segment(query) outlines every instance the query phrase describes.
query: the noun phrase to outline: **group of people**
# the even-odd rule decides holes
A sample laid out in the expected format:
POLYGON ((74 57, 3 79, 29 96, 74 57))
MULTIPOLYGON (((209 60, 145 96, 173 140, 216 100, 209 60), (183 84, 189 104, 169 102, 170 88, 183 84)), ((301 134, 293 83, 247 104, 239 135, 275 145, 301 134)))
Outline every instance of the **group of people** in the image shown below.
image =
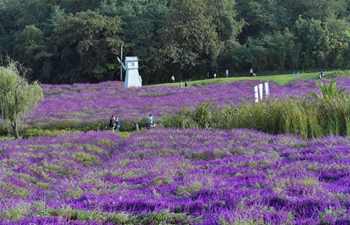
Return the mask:
MULTIPOLYGON (((249 73, 250 76, 256 76, 256 75, 253 70, 254 69, 250 68, 249 73)), ((228 78, 229 76, 229 71, 227 68, 225 71, 225 77, 228 78)), ((216 77, 216 73, 214 73, 213 76, 214 80, 216 77)), ((207 79, 209 79, 209 71, 207 74, 207 79)))
MULTIPOLYGON (((110 128, 114 131, 115 131, 119 132, 120 130, 121 125, 118 118, 113 115, 112 115, 109 122, 109 128, 110 128)), ((156 125, 153 121, 153 117, 152 114, 149 114, 147 117, 147 122, 145 126, 148 128, 153 127, 157 126, 156 125)), ((139 130, 140 128, 139 124, 137 122, 134 129, 139 130)))
MULTIPOLYGON (((229 70, 227 70, 229 69, 225 70, 225 77, 227 78, 229 75, 229 70)), ((214 80, 215 79, 217 78, 217 74, 215 72, 213 75, 214 80)), ((207 79, 211 78, 210 77, 209 72, 207 72, 207 79)))
MULTIPOLYGON (((254 69, 250 68, 249 73, 250 76, 256 76, 256 75, 253 70, 254 69)), ((229 76, 229 71, 227 68, 225 71, 225 77, 228 78, 229 76)), ((174 83, 175 81, 175 77, 173 76, 171 76, 171 82, 174 83)), ((210 78, 209 73, 208 71, 206 76, 208 80, 210 78)), ((215 72, 213 75, 214 80, 217 76, 217 75, 215 72)), ((181 89, 183 87, 182 82, 181 80, 180 85, 181 89)), ((185 83, 185 87, 187 87, 187 80, 185 83)))
MULTIPOLYGON (((175 81, 175 77, 173 76, 171 76, 171 82, 174 83, 175 81)), ((186 80, 184 83, 185 88, 186 87, 188 87, 188 83, 186 80)), ((183 86, 183 82, 181 80, 180 82, 180 88, 184 87, 183 86)))
POLYGON ((109 126, 111 128, 113 129, 111 130, 119 131, 120 129, 120 123, 118 117, 114 117, 114 115, 112 115, 110 119, 109 126))

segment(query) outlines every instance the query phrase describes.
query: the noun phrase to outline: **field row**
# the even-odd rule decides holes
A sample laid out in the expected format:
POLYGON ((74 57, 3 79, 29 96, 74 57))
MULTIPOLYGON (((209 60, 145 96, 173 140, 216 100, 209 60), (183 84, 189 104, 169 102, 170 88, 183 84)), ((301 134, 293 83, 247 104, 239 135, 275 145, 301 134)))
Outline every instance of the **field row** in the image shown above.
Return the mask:
POLYGON ((99 132, 1 142, 0 147, 0 221, 9 224, 27 224, 31 222, 38 224, 102 224, 153 224, 167 223, 172 224, 294 224, 349 224, 350 190, 350 137, 331 136, 321 139, 304 140, 292 135, 272 135, 245 129, 229 130, 163 129, 159 128, 135 133, 125 140, 112 132, 99 132))

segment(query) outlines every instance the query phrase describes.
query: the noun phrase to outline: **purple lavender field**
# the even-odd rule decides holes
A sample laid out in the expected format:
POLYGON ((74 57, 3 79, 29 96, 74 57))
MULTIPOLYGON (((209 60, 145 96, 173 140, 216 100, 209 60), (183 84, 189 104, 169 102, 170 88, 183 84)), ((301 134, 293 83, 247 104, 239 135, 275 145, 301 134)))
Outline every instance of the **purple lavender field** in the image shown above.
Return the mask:
MULTIPOLYGON (((350 224, 350 137, 330 136, 320 139, 307 140, 291 135, 273 135, 246 129, 221 130, 169 129, 159 128, 135 132, 124 140, 116 133, 109 131, 90 132, 53 137, 44 137, 0 142, 0 224, 192 224, 350 224)), ((193 107, 204 101, 210 101, 219 106, 242 104, 253 100, 252 88, 261 81, 244 81, 232 83, 183 88, 151 86, 136 89, 124 89, 121 82, 106 82, 101 84, 51 85, 42 85, 45 95, 45 99, 34 114, 27 118, 28 123, 48 123, 67 119, 88 120, 107 118, 113 113, 122 119, 143 117, 150 112, 159 117, 184 106, 193 107)), ((270 82, 271 98, 304 96, 309 90, 317 92, 315 82, 310 80, 296 80, 284 86, 270 82)), ((345 82, 342 87, 350 87, 350 78, 338 77, 339 83, 345 82)))
MULTIPOLYGON (((254 101, 253 86, 263 82, 256 80, 252 81, 246 81, 234 82, 227 84, 215 84, 196 87, 191 85, 187 88, 172 87, 166 86, 147 86, 140 88, 125 89, 122 82, 106 82, 98 84, 49 85, 41 85, 46 99, 39 105, 35 113, 26 118, 26 122, 32 123, 50 123, 68 119, 74 119, 80 121, 108 118, 113 114, 120 117, 118 119, 137 118, 144 117, 150 113, 159 118, 172 111, 181 109, 183 107, 195 107, 206 101, 211 101, 213 105, 222 106, 231 105, 235 105, 254 101)), ((299 79, 287 86, 280 85, 270 81, 270 89, 271 97, 283 97, 305 95, 308 90, 314 91, 318 91, 315 81, 299 79)), ((346 81, 345 86, 350 86, 350 78, 338 78, 346 81)))
POLYGON ((227 131, 207 130, 179 130, 158 128, 134 133, 124 141, 111 131, 95 132, 55 137, 43 137, 26 140, 1 142, 0 205, 1 224, 194 224, 350 224, 350 153, 350 138, 331 136, 318 140, 306 140, 290 135, 272 135, 259 132, 241 129, 227 131), (152 215, 164 213, 168 215, 188 215, 187 221, 164 219, 153 223, 142 220, 140 215, 152 215))
MULTIPOLYGON (((66 119, 88 120, 108 118, 113 114, 117 116, 122 120, 128 118, 137 118, 144 117, 150 113, 159 118, 172 111, 180 109, 185 106, 196 106, 205 101, 211 101, 218 105, 239 104, 248 101, 253 101, 252 87, 260 82, 258 81, 252 81, 248 82, 238 82, 227 85, 221 84, 185 88, 162 86, 147 86, 140 88, 125 89, 122 82, 106 82, 98 84, 51 85, 42 85, 45 97, 45 100, 39 106, 34 114, 27 119, 28 122, 41 123, 48 123, 66 119)), ((277 84, 272 84, 272 89, 279 88, 277 84)))

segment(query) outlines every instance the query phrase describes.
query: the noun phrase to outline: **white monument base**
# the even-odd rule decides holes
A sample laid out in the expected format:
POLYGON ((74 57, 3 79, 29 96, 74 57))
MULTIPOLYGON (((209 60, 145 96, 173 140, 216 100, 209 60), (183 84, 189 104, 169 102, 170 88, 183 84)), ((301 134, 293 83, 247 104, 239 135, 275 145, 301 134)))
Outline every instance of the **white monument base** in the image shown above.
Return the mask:
POLYGON ((138 65, 138 61, 137 57, 126 57, 125 61, 126 71, 126 76, 124 86, 125 88, 134 87, 142 87, 142 79, 140 75, 139 76, 138 65))
POLYGON ((134 87, 142 87, 142 82, 141 78, 138 73, 135 72, 137 71, 127 71, 127 72, 124 85, 125 88, 134 87))

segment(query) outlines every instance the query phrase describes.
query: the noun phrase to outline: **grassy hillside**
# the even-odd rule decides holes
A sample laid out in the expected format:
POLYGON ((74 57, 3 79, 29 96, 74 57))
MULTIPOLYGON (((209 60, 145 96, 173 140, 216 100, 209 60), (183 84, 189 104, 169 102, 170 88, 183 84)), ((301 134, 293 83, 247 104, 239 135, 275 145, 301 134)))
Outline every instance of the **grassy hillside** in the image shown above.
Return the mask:
MULTIPOLYGON (((297 78, 317 80, 318 78, 318 73, 301 73, 299 74, 290 74, 272 75, 268 75, 252 77, 247 76, 245 77, 227 77, 229 78, 219 77, 215 79, 198 80, 190 81, 190 85, 194 86, 198 86, 216 83, 227 83, 236 81, 247 80, 258 80, 265 81, 267 80, 275 82, 282 85, 286 84, 287 82, 297 78)), ((173 83, 161 84, 159 85, 174 86, 180 86, 180 82, 177 82, 173 83)), ((336 73, 335 71, 327 71, 329 72, 325 72, 325 77, 328 77, 336 73)))

